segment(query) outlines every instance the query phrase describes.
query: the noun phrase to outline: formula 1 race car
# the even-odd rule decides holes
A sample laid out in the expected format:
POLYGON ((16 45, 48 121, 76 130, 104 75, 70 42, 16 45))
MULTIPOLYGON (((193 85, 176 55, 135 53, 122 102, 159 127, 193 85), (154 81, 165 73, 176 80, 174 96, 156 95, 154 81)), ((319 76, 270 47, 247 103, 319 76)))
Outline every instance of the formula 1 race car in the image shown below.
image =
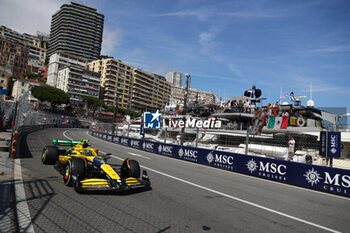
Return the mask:
POLYGON ((137 189, 150 187, 150 181, 146 171, 143 170, 142 175, 142 179, 140 179, 141 171, 139 164, 136 160, 129 159, 125 159, 121 165, 110 164, 106 162, 110 155, 102 156, 98 155, 98 149, 89 147, 88 140, 74 141, 53 139, 53 145, 49 145, 44 148, 42 154, 42 163, 54 165, 57 170, 63 175, 63 180, 65 185, 74 187, 77 192, 86 191, 96 191, 100 190, 109 191, 128 191, 137 189), (69 146, 69 149, 59 148, 56 146, 69 146))

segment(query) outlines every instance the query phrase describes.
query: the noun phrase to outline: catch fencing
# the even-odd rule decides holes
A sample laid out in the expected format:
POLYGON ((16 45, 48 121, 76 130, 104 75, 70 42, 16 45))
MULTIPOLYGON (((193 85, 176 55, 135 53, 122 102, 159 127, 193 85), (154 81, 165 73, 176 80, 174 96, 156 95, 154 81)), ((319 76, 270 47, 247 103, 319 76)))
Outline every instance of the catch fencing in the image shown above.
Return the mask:
POLYGON ((114 134, 115 135, 158 142, 189 146, 197 148, 208 148, 232 153, 253 155, 262 157, 286 160, 290 157, 295 162, 313 164, 323 166, 332 166, 336 168, 346 169, 350 170, 350 138, 346 138, 346 134, 342 133, 342 147, 341 158, 333 159, 332 164, 328 158, 319 155, 320 132, 300 133, 263 133, 259 135, 247 135, 247 131, 243 129, 234 130, 226 128, 218 129, 209 129, 185 128, 183 135, 180 128, 163 128, 158 130, 152 129, 146 129, 143 136, 140 133, 140 123, 126 122, 115 124, 109 123, 97 122, 90 125, 90 130, 107 134, 114 134), (295 141, 294 155, 290 154, 288 143, 292 136, 295 141))
POLYGON ((61 125, 74 126, 79 123, 75 117, 61 115, 35 109, 34 104, 30 102, 30 91, 28 91, 17 101, 9 100, 5 101, 0 99, 0 106, 2 122, 6 122, 6 129, 12 128, 15 130, 23 126, 42 125, 61 125))
POLYGON ((21 156, 26 151, 21 151, 21 146, 26 135, 32 132, 46 128, 59 127, 81 127, 79 121, 74 117, 57 114, 50 113, 45 111, 39 111, 35 108, 34 104, 30 102, 30 91, 28 91, 17 101, 0 101, 1 112, 1 116, 2 122, 4 122, 2 130, 12 130, 11 140, 9 153, 9 157, 14 158, 17 156, 21 156))
POLYGON ((350 197, 350 171, 348 170, 295 162, 234 153, 209 149, 199 148, 188 146, 184 146, 147 140, 120 136, 89 130, 89 133, 93 136, 113 143, 173 158, 201 164, 208 166, 257 177, 288 184, 304 187, 310 189, 326 192, 343 196, 350 197))

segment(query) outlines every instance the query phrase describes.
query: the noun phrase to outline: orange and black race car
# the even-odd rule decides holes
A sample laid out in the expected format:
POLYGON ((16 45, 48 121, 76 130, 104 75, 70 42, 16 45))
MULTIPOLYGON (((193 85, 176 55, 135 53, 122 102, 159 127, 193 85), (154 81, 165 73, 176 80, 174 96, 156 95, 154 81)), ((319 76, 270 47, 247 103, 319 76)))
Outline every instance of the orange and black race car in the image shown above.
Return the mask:
POLYGON ((74 187, 77 192, 88 191, 98 191, 102 190, 109 191, 128 191, 137 189, 150 187, 150 181, 147 172, 143 169, 141 177, 141 170, 139 164, 136 160, 129 159, 125 159, 121 165, 111 164, 106 161, 110 158, 110 153, 105 156, 100 156, 98 153, 98 149, 89 147, 87 140, 76 141, 53 139, 53 145, 45 146, 42 153, 42 163, 54 165, 57 170, 63 175, 63 180, 65 185, 74 187), (56 147, 59 146, 69 146, 70 148, 66 149, 56 147))

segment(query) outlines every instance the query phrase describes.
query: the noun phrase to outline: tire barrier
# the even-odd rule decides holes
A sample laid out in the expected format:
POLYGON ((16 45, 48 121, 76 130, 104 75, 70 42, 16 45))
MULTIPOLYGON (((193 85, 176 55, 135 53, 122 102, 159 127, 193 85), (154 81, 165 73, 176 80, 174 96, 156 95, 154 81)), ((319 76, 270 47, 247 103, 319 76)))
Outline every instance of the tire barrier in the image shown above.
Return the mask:
POLYGON ((173 158, 187 161, 239 173, 288 184, 347 197, 350 197, 350 170, 320 166, 276 159, 227 152, 186 146, 177 145, 119 136, 93 131, 89 130, 90 135, 113 143, 173 158))

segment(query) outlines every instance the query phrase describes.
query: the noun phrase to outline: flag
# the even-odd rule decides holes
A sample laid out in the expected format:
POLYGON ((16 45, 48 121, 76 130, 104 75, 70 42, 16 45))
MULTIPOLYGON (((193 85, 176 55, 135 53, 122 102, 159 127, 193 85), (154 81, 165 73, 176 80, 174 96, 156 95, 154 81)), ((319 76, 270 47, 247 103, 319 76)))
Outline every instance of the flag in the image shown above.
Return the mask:
POLYGON ((288 125, 288 123, 289 117, 282 117, 282 120, 281 127, 279 128, 283 129, 287 129, 288 125))
POLYGON ((297 123, 297 119, 299 118, 295 117, 290 117, 290 125, 295 125, 296 127, 297 123))
POLYGON ((286 129, 288 126, 288 121, 289 117, 271 117, 269 118, 268 127, 266 128, 273 129, 286 129))
POLYGON ((273 116, 269 117, 268 126, 266 127, 270 129, 274 128, 275 122, 275 117, 271 117, 273 116))
POLYGON ((282 117, 275 117, 275 120, 274 129, 280 129, 282 122, 282 117))

